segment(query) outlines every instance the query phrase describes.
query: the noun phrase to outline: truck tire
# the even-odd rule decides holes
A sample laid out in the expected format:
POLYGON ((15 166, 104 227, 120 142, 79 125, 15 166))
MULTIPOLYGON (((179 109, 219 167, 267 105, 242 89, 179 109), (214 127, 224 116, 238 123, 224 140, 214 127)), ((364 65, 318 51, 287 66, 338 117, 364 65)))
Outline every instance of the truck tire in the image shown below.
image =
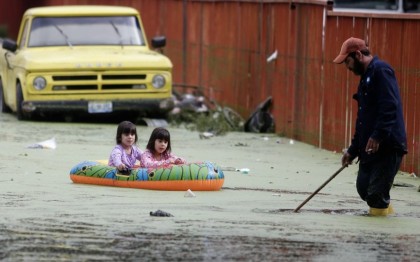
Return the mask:
POLYGON ((4 113, 10 113, 11 111, 11 109, 5 104, 4 93, 2 83, 0 79, 0 98, 1 112, 4 113))
POLYGON ((26 120, 30 118, 28 113, 25 113, 22 108, 23 98, 23 94, 22 90, 21 85, 20 83, 17 83, 16 88, 16 103, 17 109, 16 111, 18 120, 26 120))

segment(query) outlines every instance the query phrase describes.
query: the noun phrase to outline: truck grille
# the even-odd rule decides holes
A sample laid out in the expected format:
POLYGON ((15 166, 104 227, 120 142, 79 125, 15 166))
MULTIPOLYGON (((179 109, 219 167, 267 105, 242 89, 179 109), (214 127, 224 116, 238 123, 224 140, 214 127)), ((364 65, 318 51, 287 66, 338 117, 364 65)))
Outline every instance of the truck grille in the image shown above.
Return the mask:
POLYGON ((56 75, 52 77, 53 81, 54 81, 52 90, 57 91, 74 91, 81 90, 79 91, 92 90, 118 90, 141 89, 147 89, 147 83, 143 80, 146 80, 147 76, 146 74, 96 74, 94 75, 56 75))
POLYGON ((127 80, 132 79, 138 80, 138 79, 142 80, 146 79, 146 75, 142 74, 143 75, 102 75, 102 79, 105 80, 119 80, 123 79, 127 80))
POLYGON ((53 76, 53 80, 56 81, 72 81, 89 80, 97 80, 98 78, 98 76, 96 75, 82 75, 78 76, 53 76))

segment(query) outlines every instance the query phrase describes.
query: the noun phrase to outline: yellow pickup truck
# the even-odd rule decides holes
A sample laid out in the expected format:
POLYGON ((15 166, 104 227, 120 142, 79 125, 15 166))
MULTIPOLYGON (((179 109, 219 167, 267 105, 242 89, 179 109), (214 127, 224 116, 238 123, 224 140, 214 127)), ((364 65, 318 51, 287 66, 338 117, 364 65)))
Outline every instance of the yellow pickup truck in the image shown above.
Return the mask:
MULTIPOLYGON (((146 37, 138 11, 130 7, 104 6, 51 6, 31 8, 24 13, 17 40, 4 39, 0 53, 0 103, 2 112, 15 112, 19 119, 28 119, 35 115, 47 116, 54 113, 65 114, 76 113, 98 114, 123 112, 136 114, 141 117, 163 118, 174 107, 172 96, 172 63, 166 56, 150 49, 146 37)), ((151 44, 155 49, 165 47, 166 41, 164 36, 152 38, 151 44)))

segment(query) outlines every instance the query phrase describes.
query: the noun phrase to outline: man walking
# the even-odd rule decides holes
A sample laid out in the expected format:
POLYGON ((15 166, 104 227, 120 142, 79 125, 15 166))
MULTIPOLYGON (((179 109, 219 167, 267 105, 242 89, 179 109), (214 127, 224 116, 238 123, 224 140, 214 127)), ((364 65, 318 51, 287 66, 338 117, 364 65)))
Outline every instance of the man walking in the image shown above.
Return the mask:
POLYGON ((342 165, 349 165, 357 156, 360 161, 356 185, 359 195, 370 207, 369 214, 384 216, 394 213, 390 204, 390 192, 395 176, 399 169, 403 156, 407 151, 406 133, 402 110, 402 105, 397 81, 393 68, 376 56, 372 56, 364 40, 351 37, 344 42, 340 52, 333 62, 339 64, 345 62, 345 67, 361 78, 356 93, 353 97, 358 102, 358 109, 355 130, 350 146, 342 157, 342 165))

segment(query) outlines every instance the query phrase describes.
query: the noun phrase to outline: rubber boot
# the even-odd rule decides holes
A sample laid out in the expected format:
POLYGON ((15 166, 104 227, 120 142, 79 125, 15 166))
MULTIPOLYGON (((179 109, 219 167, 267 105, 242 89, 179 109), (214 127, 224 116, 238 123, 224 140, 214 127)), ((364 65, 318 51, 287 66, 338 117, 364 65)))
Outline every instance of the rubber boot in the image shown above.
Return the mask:
POLYGON ((374 208, 370 207, 369 211, 369 215, 372 216, 387 216, 388 214, 388 208, 374 208))
POLYGON ((390 215, 395 214, 392 204, 389 204, 388 209, 388 215, 390 215))

